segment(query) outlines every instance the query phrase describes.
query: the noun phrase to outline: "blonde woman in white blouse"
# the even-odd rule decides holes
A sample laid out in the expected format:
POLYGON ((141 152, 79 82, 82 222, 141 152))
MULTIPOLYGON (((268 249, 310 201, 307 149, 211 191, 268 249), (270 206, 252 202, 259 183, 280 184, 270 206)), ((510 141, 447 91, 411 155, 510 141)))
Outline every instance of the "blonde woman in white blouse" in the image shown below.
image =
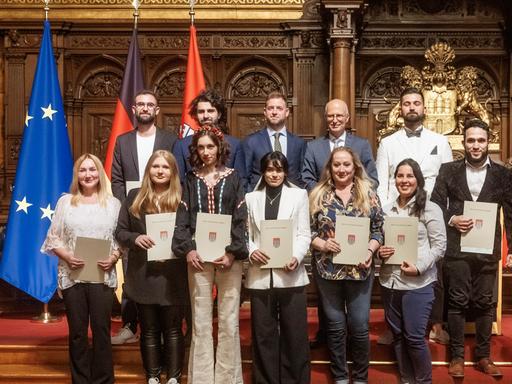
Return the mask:
POLYGON ((286 383, 305 384, 310 383, 310 367, 305 287, 309 282, 303 261, 309 247, 311 237, 309 215, 309 204, 306 190, 295 187, 287 181, 288 165, 285 155, 278 151, 266 154, 261 160, 260 166, 262 177, 255 191, 246 195, 249 220, 249 257, 250 265, 245 285, 249 289, 251 301, 252 337, 252 355, 253 359, 252 384, 282 384, 286 383), (261 269, 262 265, 267 263, 268 257, 260 248, 260 226, 262 220, 276 220, 291 219, 293 223, 293 256, 283 268, 261 269))
POLYGON ((108 192, 106 176, 102 164, 96 156, 86 153, 79 157, 73 166, 73 178, 69 194, 63 195, 58 201, 53 219, 41 251, 59 257, 58 270, 58 286, 65 303, 69 332, 69 347, 70 365, 73 384, 114 383, 114 377, 110 339, 110 321, 113 295, 113 291, 117 284, 114 265, 121 256, 113 236, 120 207, 120 202, 108 192), (97 263, 105 272, 104 283, 89 283, 70 279, 70 271, 83 267, 84 262, 73 254, 77 236, 110 240, 112 243, 110 257, 97 263), (89 354, 88 335, 89 324, 92 332, 92 354, 89 354))

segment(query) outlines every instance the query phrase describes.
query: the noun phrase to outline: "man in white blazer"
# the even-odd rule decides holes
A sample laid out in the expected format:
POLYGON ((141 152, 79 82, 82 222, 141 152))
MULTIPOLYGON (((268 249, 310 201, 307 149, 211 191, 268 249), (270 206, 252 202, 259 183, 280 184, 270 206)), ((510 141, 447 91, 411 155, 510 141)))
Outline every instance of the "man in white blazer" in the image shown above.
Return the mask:
MULTIPOLYGON (((377 191, 383 207, 390 204, 398 198, 394 175, 397 166, 404 158, 412 158, 419 164, 425 180, 425 188, 430 198, 441 164, 453 161, 452 151, 446 136, 434 132, 423 126, 423 122, 426 110, 422 93, 416 88, 406 88, 400 96, 401 114, 404 120, 404 127, 382 140, 378 148, 376 162, 379 184, 377 191)), ((443 304, 444 290, 442 274, 442 262, 437 262, 438 280, 434 288, 435 296, 431 317, 432 330, 429 336, 430 340, 444 344, 448 343, 449 337, 442 327, 443 317, 443 304)), ((378 344, 390 344, 391 333, 381 335, 378 340, 378 344)))
POLYGON ((417 88, 407 88, 402 93, 400 98, 401 108, 401 114, 404 120, 405 127, 382 140, 378 148, 376 163, 379 182, 378 193, 382 206, 392 202, 399 196, 395 186, 394 173, 397 165, 405 158, 412 158, 419 164, 425 179, 425 188, 430 196, 436 180, 441 164, 453 161, 452 151, 446 136, 434 132, 423 126, 423 121, 426 111, 422 94, 417 88))

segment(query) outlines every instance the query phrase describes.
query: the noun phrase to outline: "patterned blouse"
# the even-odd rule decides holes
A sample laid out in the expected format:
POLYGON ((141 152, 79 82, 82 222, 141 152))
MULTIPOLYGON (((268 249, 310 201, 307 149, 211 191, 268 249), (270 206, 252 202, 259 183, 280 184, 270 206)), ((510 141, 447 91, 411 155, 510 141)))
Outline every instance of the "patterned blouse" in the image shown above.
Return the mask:
MULTIPOLYGON (((319 237, 324 240, 334 236, 336 223, 336 214, 357 217, 365 216, 364 213, 354 207, 353 202, 353 189, 350 199, 345 207, 343 201, 336 195, 334 187, 332 190, 326 193, 323 200, 321 209, 313 214, 311 226, 312 232, 312 239, 319 237)), ((370 269, 359 268, 354 265, 335 264, 332 262, 333 254, 332 252, 325 253, 315 249, 311 249, 313 254, 317 269, 321 277, 328 280, 365 280, 370 273, 370 269)), ((383 244, 383 233, 382 229, 384 221, 383 214, 379 199, 375 191, 370 191, 369 195, 370 203, 370 238, 383 244)))

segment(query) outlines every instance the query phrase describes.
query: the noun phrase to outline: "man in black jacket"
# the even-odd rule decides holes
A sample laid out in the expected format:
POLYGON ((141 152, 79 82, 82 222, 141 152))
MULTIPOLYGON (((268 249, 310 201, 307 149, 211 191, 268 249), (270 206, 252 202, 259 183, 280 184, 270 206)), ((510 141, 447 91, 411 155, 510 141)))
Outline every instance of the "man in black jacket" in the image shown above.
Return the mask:
POLYGON ((448 282, 448 322, 450 337, 451 362, 448 373, 454 377, 464 377, 464 336, 465 314, 470 302, 472 302, 475 312, 476 339, 475 356, 479 370, 492 376, 502 376, 501 372, 490 359, 490 343, 493 318, 496 307, 496 300, 493 294, 499 265, 501 250, 501 234, 499 209, 503 208, 508 241, 511 245, 512 212, 511 173, 506 168, 492 161, 488 155, 489 131, 488 125, 479 119, 466 121, 464 129, 464 139, 465 159, 451 162, 442 165, 433 190, 431 200, 437 203, 443 210, 447 227, 447 248, 445 256, 445 269, 448 282), (494 246, 491 254, 461 251, 461 234, 468 233, 477 224, 473 218, 464 215, 464 201, 496 203, 498 209, 495 227, 494 246))

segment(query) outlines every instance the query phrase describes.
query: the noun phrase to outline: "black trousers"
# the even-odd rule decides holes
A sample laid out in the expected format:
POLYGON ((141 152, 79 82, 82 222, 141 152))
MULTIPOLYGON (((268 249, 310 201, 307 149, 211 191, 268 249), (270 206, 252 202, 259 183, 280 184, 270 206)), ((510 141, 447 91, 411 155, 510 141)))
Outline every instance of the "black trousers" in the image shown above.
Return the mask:
POLYGON ((175 378, 179 381, 181 375, 184 353, 184 345, 182 329, 183 310, 183 306, 163 306, 155 304, 137 304, 141 330, 141 338, 140 345, 143 364, 147 378, 154 377, 159 378, 163 368, 165 367, 167 380, 175 378))
POLYGON ((274 288, 263 290, 250 290, 251 301, 252 351, 253 362, 252 379, 252 384, 310 384, 310 363, 307 320, 306 295, 303 287, 295 287, 293 288, 274 288))
POLYGON ((444 276, 443 269, 444 271, 444 257, 436 262, 437 276, 437 280, 434 284, 434 302, 432 306, 432 311, 430 316, 430 320, 431 324, 440 324, 444 322, 445 297, 444 276))
POLYGON ((496 307, 496 301, 493 294, 497 274, 498 262, 485 262, 478 259, 476 254, 462 258, 447 258, 445 264, 445 272, 448 279, 448 323, 450 335, 450 344, 451 358, 464 358, 464 329, 466 314, 469 304, 472 303, 475 316, 476 339, 475 356, 476 360, 490 357, 490 343, 493 319, 496 307))
POLYGON ((114 383, 114 376, 111 345, 110 341, 111 319, 113 289, 99 283, 78 283, 73 286, 62 291, 65 304, 69 331, 69 350, 72 384, 107 384, 114 383), (92 351, 89 352, 88 333, 89 322, 92 333, 92 351))

